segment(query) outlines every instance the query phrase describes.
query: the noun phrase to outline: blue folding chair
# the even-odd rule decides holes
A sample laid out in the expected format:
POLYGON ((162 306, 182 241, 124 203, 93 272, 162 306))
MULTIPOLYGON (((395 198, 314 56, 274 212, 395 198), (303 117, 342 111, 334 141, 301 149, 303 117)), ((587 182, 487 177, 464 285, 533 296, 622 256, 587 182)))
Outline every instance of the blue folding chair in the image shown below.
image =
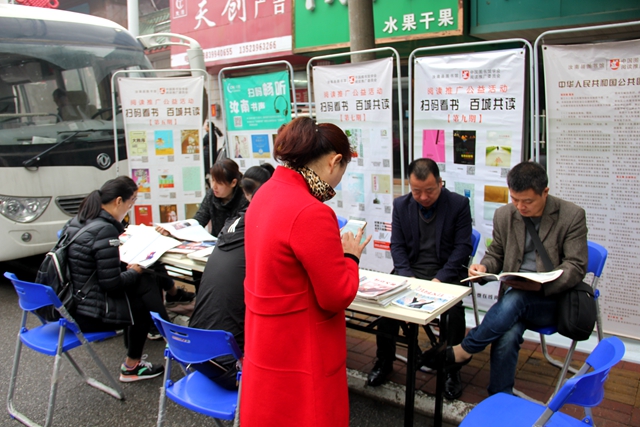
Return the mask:
MULTIPOLYGON (((591 285, 592 285, 596 299, 597 317, 596 325, 598 334, 598 340, 601 341, 603 337, 600 312, 598 302, 599 292, 597 288, 597 284, 605 265, 608 252, 604 247, 594 242, 588 241, 588 259, 587 274, 593 274, 591 285)), ((578 373, 576 369, 570 366, 571 361, 578 341, 573 340, 564 362, 551 357, 548 351, 545 338, 546 335, 551 335, 557 332, 557 326, 550 326, 550 327, 531 329, 540 334, 540 341, 543 354, 550 364, 561 369, 560 376, 556 384, 554 393, 557 393, 567 373, 567 372, 578 373)), ((516 391, 519 396, 527 398, 528 397, 521 392, 516 391)))
MULTIPOLYGON (((242 353, 231 333, 220 330, 206 330, 191 328, 170 323, 161 318, 158 313, 152 312, 152 317, 156 326, 167 342, 167 348, 165 352, 165 370, 163 384, 161 388, 157 426, 160 427, 164 424, 166 397, 183 406, 193 411, 213 417, 218 426, 223 426, 219 419, 234 420, 234 426, 239 425, 239 419, 240 389, 232 391, 223 388, 198 371, 190 372, 185 368, 186 375, 175 383, 170 379, 171 361, 174 360, 183 365, 202 363, 221 356, 231 355, 241 363, 242 353)), ((240 385, 240 376, 240 372, 237 379, 240 385)))
MULTIPOLYGON (((478 248, 481 236, 480 232, 474 229, 473 228, 471 237, 472 241, 472 253, 469 260, 469 267, 472 263, 478 248)), ((471 284, 473 308, 476 325, 477 326, 480 324, 477 303, 477 296, 475 286, 475 281, 470 281, 471 284)))
POLYGON ((576 376, 567 380, 559 391, 546 406, 529 401, 510 394, 499 393, 489 397, 477 405, 463 420, 459 427, 488 426, 496 427, 505 426, 511 427, 540 426, 561 426, 565 427, 576 426, 594 426, 590 407, 598 406, 604 397, 604 384, 611 368, 621 360, 625 352, 625 346, 618 337, 610 337, 602 340, 587 359, 585 363, 576 376), (571 404, 584 407, 585 413, 585 418, 580 420, 558 411, 566 404, 571 404), (594 371, 587 372, 590 368, 594 371))
POLYGON ((23 344, 35 351, 50 356, 54 356, 54 363, 47 412, 44 426, 48 427, 52 422, 59 379, 60 356, 64 355, 76 371, 88 384, 118 399, 124 399, 124 395, 119 385, 110 374, 89 343, 103 340, 115 336, 117 332, 82 333, 77 325, 51 287, 45 285, 21 281, 12 273, 7 272, 3 275, 11 281, 18 295, 20 307, 23 311, 21 325, 18 334, 9 388, 7 404, 9 414, 22 423, 29 426, 41 426, 14 409, 13 399, 16 386, 20 356, 23 344), (79 366, 68 352, 80 346, 84 347, 112 386, 112 388, 88 376, 79 366), (48 322, 38 316, 35 310, 53 305, 63 318, 56 321, 48 322), (42 324, 29 330, 26 325, 29 312, 39 318, 42 324))

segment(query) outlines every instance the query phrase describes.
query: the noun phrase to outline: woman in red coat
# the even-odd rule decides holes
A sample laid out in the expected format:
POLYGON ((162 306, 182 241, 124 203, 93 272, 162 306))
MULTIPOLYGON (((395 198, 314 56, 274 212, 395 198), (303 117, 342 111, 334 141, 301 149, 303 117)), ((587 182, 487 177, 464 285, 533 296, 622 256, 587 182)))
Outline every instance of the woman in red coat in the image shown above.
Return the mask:
POLYGON ((299 118, 294 120, 279 133, 274 148, 274 157, 285 165, 278 167, 272 177, 255 196, 246 214, 245 344, 240 419, 243 427, 322 426, 349 426, 348 393, 346 370, 346 332, 344 311, 355 297, 359 282, 358 260, 370 237, 360 246, 362 230, 355 236, 347 232, 341 239, 335 214, 324 202, 336 195, 332 188, 339 184, 352 155, 347 137, 337 126, 330 124, 317 124, 310 118, 299 118))

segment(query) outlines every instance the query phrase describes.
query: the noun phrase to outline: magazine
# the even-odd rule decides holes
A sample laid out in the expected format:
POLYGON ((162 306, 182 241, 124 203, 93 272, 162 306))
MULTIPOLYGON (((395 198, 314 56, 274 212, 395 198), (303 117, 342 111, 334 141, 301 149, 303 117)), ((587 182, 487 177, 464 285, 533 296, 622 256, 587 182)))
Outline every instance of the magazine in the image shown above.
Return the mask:
POLYGON ((476 272, 477 276, 472 276, 461 280, 461 282, 480 279, 504 281, 522 281, 523 279, 541 283, 546 283, 555 280, 561 276, 564 270, 555 270, 550 272, 504 272, 500 274, 496 274, 476 272))
POLYGON ((423 286, 419 286, 406 292, 394 300, 393 304, 403 307, 423 311, 430 312, 437 309, 454 299, 453 295, 433 291, 423 286))
POLYGON ((372 303, 377 305, 386 306, 400 293, 406 289, 409 285, 406 279, 399 276, 391 280, 387 279, 382 279, 377 277, 369 278, 362 276, 360 280, 359 288, 356 295, 355 300, 361 302, 372 303))
POLYGON ((208 241, 215 241, 218 239, 208 232, 194 219, 189 219, 187 220, 164 223, 156 223, 156 226, 162 227, 164 229, 177 239, 199 242, 208 241))
POLYGON ((187 254, 187 257, 196 261, 202 262, 206 263, 209 257, 212 253, 215 248, 215 245, 187 254))
POLYGON ((182 243, 174 248, 168 250, 167 252, 174 253, 186 254, 190 254, 201 250, 210 248, 217 243, 214 241, 195 242, 191 242, 187 241, 182 243))
POLYGON ((130 225, 120 237, 120 260, 128 264, 138 264, 144 267, 148 267, 160 258, 165 252, 174 247, 180 245, 180 241, 160 234, 152 227, 141 225, 130 225))

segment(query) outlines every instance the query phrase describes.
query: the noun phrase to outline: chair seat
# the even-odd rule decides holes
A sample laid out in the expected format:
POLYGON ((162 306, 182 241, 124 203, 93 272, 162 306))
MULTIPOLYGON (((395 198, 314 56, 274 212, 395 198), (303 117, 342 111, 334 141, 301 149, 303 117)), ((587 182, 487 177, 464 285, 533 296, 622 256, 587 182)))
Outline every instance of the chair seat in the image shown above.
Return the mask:
MULTIPOLYGON (((546 409, 545 407, 513 395, 503 393, 499 393, 488 398, 477 405, 464 419, 459 427, 485 426, 498 427, 531 427, 546 409)), ((547 423, 544 427, 560 427, 585 426, 588 425, 579 420, 560 412, 556 412, 547 423)))
POLYGON ((557 333, 557 326, 547 326, 549 327, 533 328, 527 328, 530 329, 536 332, 546 335, 551 335, 557 333))
POLYGON ((233 420, 237 404, 238 392, 224 389, 196 370, 174 383, 168 380, 166 388, 166 394, 171 400, 183 406, 196 412, 216 418, 227 420, 233 420))
MULTIPOLYGON (((51 322, 31 329, 20 331, 20 340, 28 347, 43 354, 51 356, 56 356, 60 326, 58 322, 51 322)), ((75 334, 71 330, 67 329, 65 334, 62 352, 66 352, 81 345, 81 343, 75 334)), ((85 333, 84 336, 90 342, 100 341, 116 335, 116 331, 110 331, 106 332, 101 332, 85 333)))

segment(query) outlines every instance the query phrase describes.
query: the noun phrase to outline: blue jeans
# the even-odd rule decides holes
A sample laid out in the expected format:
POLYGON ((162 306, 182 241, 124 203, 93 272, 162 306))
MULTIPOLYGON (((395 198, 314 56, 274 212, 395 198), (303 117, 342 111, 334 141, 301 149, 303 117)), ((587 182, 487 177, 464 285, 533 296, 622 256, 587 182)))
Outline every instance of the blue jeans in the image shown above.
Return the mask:
POLYGON ((461 343, 462 348, 470 354, 478 353, 484 350, 488 344, 492 344, 490 356, 491 369, 488 391, 490 395, 502 392, 512 394, 515 380, 515 374, 520 346, 523 341, 523 334, 526 328, 546 327, 557 324, 557 316, 556 312, 557 300, 556 296, 545 296, 539 292, 524 291, 510 288, 487 312, 481 324, 470 331, 461 343))

